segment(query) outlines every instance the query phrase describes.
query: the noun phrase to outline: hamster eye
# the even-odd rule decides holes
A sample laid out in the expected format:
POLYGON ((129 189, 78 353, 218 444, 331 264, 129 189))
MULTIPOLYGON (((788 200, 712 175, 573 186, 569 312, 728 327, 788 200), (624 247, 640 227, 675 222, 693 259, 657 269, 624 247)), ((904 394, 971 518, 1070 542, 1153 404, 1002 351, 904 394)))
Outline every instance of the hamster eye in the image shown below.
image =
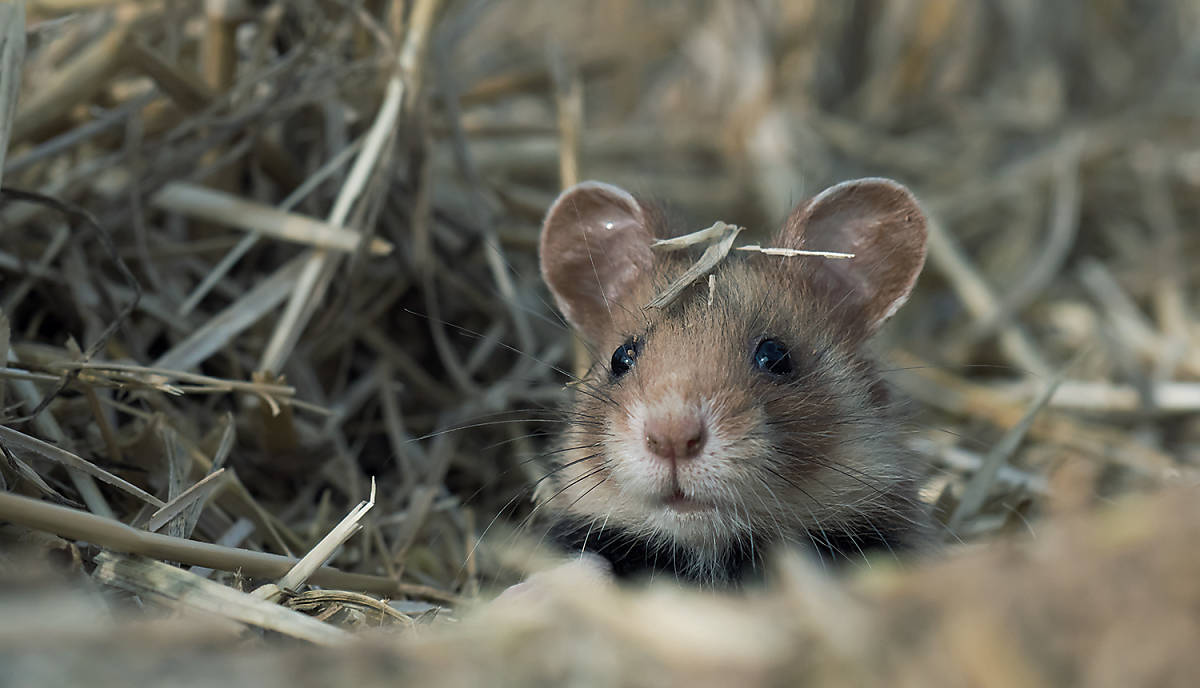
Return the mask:
POLYGON ((623 376, 633 366, 641 348, 641 341, 636 337, 631 337, 615 350, 611 358, 610 369, 614 378, 623 376))
POLYGON ((786 347, 779 341, 772 339, 765 339, 759 342, 754 352, 753 359, 755 366, 765 372, 778 376, 790 374, 793 369, 791 357, 786 347))

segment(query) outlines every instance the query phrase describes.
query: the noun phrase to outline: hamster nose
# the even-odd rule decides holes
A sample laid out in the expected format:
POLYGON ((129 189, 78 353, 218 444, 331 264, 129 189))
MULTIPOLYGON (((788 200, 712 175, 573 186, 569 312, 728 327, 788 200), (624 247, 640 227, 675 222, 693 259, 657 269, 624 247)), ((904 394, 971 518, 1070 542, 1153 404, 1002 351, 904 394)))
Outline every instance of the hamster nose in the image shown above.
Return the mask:
POLYGON ((706 432, 703 420, 697 412, 687 412, 676 414, 651 416, 645 420, 644 429, 646 447, 652 454, 671 461, 690 459, 698 456, 705 444, 706 432))

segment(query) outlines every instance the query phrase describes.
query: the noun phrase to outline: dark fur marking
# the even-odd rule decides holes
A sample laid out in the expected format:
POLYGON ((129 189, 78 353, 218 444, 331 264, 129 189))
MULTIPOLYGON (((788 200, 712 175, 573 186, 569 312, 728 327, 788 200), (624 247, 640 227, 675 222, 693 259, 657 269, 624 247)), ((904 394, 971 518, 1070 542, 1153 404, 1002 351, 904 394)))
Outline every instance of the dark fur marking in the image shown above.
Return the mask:
MULTIPOLYGON (((550 525, 549 537, 564 550, 574 553, 588 553, 602 557, 609 563, 615 576, 620 579, 631 579, 664 576, 684 582, 706 584, 743 584, 760 580, 764 570, 763 544, 753 550, 745 540, 736 540, 715 565, 689 548, 654 542, 650 539, 636 536, 626 529, 609 526, 602 530, 586 522, 564 519, 550 525), (699 564, 706 561, 702 569, 699 564)), ((805 549, 815 561, 836 569, 864 561, 864 556, 891 556, 912 548, 913 540, 904 533, 867 525, 854 530, 811 532, 811 540, 805 549)))

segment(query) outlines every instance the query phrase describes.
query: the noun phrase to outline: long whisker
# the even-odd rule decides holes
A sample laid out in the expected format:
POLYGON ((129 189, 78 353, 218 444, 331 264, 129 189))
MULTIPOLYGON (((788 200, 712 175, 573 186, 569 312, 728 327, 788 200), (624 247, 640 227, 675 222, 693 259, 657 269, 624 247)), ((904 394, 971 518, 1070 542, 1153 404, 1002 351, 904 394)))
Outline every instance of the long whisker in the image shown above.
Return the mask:
MULTIPOLYGON (((812 542, 813 549, 823 569, 827 568, 825 562, 821 547, 809 529, 803 528, 804 535, 812 542)), ((754 475, 763 485, 782 512, 785 508, 767 480, 760 475, 754 475)), ((782 531, 782 525, 776 520, 777 527, 782 531)))
MULTIPOLYGON (((523 528, 527 527, 539 510, 540 510, 566 491, 583 480, 596 474, 608 468, 608 461, 604 461, 598 466, 586 472, 567 483, 555 493, 543 501, 537 504, 531 511, 522 521, 519 527, 523 528)), ((594 454, 591 458, 596 458, 594 454)))
MULTIPOLYGON (((602 395, 602 391, 589 384, 588 380, 581 378, 566 370, 550 363, 534 355, 501 341, 497 341, 497 345, 507 350, 556 372, 571 380, 575 385, 575 389, 584 393, 606 404, 615 405, 614 401, 606 396, 602 395)), ((437 322, 462 334, 479 339, 484 337, 484 335, 465 327, 408 309, 403 309, 409 314, 429 320, 437 322)))
MULTIPOLYGON (((816 505, 822 505, 810 493, 794 481, 788 478, 768 465, 764 465, 764 469, 800 492, 816 505)), ((838 548, 834 546, 819 518, 806 504, 806 509, 812 517, 824 543, 832 553, 845 555, 838 548)))

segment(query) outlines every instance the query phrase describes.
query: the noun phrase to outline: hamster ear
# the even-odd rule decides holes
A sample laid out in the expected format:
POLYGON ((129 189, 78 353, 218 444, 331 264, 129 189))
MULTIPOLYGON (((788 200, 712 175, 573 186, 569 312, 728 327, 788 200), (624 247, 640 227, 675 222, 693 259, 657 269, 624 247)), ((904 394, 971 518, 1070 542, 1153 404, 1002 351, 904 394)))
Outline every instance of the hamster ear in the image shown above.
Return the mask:
POLYGON ((800 270, 816 268, 816 281, 831 290, 836 305, 860 308, 869 335, 899 309, 907 299, 923 266, 926 253, 927 220, 916 199, 906 187, 890 179, 866 178, 841 183, 827 189, 795 209, 781 233, 780 241, 784 247, 853 253, 856 257, 848 259, 802 258, 796 263, 800 270))
POLYGON ((542 274, 558 306, 568 321, 590 341, 597 342, 613 327, 611 310, 624 301, 634 286, 642 280, 649 279, 653 261, 650 245, 654 237, 647 225, 646 213, 633 196, 618 187, 588 180, 563 191, 548 211, 542 227, 539 251, 542 274))

